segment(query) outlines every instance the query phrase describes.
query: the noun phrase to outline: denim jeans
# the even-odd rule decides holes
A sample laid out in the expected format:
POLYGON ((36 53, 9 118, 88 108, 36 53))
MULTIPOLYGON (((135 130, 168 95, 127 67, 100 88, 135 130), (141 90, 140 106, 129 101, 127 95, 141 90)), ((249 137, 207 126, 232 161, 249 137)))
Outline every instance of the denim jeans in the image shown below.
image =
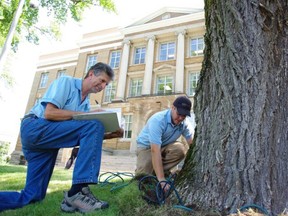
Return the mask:
POLYGON ((11 191, 0 192, 0 211, 22 207, 30 203, 43 200, 53 171, 59 149, 69 147, 80 146, 78 156, 74 167, 72 183, 74 184, 81 183, 97 183, 100 169, 102 144, 104 133, 104 127, 99 121, 95 120, 83 121, 79 120, 57 121, 51 121, 41 118, 29 117, 31 118, 24 119, 21 124, 21 141, 24 155, 27 161, 27 170, 26 183, 25 187, 21 192, 11 191))

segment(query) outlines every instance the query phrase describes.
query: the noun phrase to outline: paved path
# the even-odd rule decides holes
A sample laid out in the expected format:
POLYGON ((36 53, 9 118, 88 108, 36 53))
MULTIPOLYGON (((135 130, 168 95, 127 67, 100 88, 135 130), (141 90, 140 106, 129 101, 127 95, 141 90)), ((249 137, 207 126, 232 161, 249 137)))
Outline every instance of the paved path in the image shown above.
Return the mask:
POLYGON ((132 154, 126 155, 112 155, 102 154, 102 158, 100 172, 126 172, 135 173, 136 165, 136 155, 132 154))
MULTIPOLYGON (((109 153, 103 151, 102 153, 102 157, 100 171, 101 173, 106 172, 127 172, 135 174, 136 164, 136 155, 131 153, 127 153, 127 151, 123 153, 112 153, 114 152, 109 153)), ((63 163, 57 164, 57 166, 65 168, 65 163, 63 163)), ((70 169, 72 170, 74 167, 75 163, 75 161, 70 169)))
MULTIPOLYGON (((102 157, 100 171, 101 173, 106 172, 127 172, 135 174, 136 165, 136 161, 137 159, 136 155, 131 153, 127 154, 128 153, 121 154, 118 153, 114 154, 110 154, 103 152, 102 153, 102 157)), ((183 166, 184 160, 178 165, 178 168, 181 168, 183 166)), ((65 164, 61 164, 60 166, 65 166, 65 164)), ((73 164, 74 167, 75 163, 75 161, 73 164)))

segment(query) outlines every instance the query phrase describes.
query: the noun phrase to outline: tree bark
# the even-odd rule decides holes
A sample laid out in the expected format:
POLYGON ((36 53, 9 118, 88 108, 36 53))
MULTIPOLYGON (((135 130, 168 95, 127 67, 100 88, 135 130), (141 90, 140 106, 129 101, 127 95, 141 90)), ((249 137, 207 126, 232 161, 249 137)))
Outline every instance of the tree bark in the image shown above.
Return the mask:
POLYGON ((203 209, 216 209, 224 215, 234 212, 243 206, 253 204, 263 207, 272 215, 280 214, 284 209, 288 209, 288 75, 288 0, 226 0, 205 0, 205 11, 206 27, 204 60, 195 100, 194 108, 197 126, 193 146, 189 151, 182 170, 177 181, 178 189, 186 204, 195 204, 203 209))

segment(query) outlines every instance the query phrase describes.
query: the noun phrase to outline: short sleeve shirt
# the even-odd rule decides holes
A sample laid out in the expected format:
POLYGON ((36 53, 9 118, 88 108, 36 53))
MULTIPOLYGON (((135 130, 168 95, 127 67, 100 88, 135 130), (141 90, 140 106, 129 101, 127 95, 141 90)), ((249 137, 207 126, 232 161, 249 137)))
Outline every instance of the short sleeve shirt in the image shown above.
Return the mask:
POLYGON ((137 146, 140 147, 145 147, 143 148, 150 147, 151 143, 159 145, 162 147, 166 145, 176 141, 181 135, 188 139, 192 138, 194 130, 191 122, 186 119, 178 125, 173 125, 171 118, 171 109, 169 109, 153 114, 147 122, 147 123, 141 131, 137 138, 137 146))
POLYGON ((44 118, 44 114, 47 103, 52 103, 60 109, 75 111, 88 112, 90 109, 90 101, 88 97, 85 98, 83 102, 81 102, 82 97, 81 94, 82 84, 82 80, 80 79, 67 76, 62 76, 51 84, 42 98, 29 112, 34 114, 40 118, 44 118))

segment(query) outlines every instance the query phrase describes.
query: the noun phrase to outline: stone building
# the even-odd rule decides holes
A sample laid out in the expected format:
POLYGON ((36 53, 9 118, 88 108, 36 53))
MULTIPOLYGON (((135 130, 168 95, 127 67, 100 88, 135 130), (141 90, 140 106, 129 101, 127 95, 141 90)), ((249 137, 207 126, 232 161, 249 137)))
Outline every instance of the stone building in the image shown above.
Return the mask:
MULTIPOLYGON (((114 81, 108 85, 104 91, 90 97, 91 109, 95 108, 98 103, 104 108, 121 108, 123 117, 125 121, 125 132, 123 138, 108 140, 104 141, 103 148, 111 152, 120 151, 134 153, 136 149, 136 138, 142 128, 149 117, 156 112, 170 107, 176 97, 180 95, 187 95, 193 103, 193 97, 202 65, 203 57, 205 26, 204 13, 203 9, 171 8, 163 8, 124 28, 110 28, 84 34, 82 38, 74 49, 64 50, 45 54, 40 56, 27 107, 26 112, 41 98, 51 83, 60 76, 66 75, 83 78, 89 67, 97 62, 106 62, 114 69, 116 76, 114 81)), ((21 156, 21 143, 19 139, 12 155, 12 162, 18 163, 21 156)), ((70 149, 59 151, 58 163, 66 162, 70 149)))

